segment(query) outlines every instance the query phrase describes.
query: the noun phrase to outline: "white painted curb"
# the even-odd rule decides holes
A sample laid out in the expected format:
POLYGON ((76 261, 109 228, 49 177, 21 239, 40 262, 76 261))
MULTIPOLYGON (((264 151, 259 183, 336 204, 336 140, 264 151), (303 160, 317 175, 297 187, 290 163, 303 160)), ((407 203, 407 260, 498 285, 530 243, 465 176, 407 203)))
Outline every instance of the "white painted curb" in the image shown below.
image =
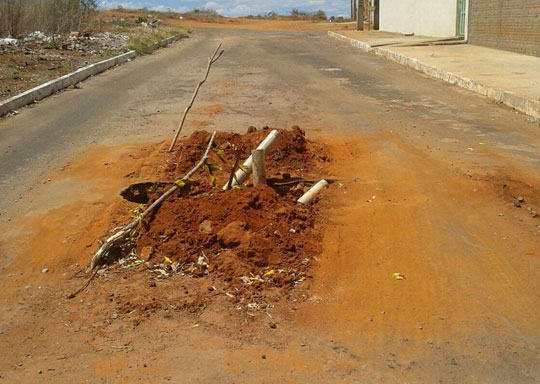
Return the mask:
POLYGON ((516 95, 511 92, 486 86, 476 81, 444 71, 436 67, 421 62, 417 59, 406 56, 389 50, 384 48, 372 48, 368 43, 360 41, 329 31, 328 35, 341 41, 346 42, 367 52, 382 56, 390 60, 410 68, 421 72, 433 78, 439 79, 451 84, 467 89, 502 103, 530 116, 540 119, 540 100, 530 99, 516 95))
MULTIPOLYGON (((114 66, 122 64, 127 61, 134 58, 138 53, 133 50, 103 61, 92 64, 33 88, 15 96, 0 103, 0 117, 11 111, 29 104, 47 97, 54 93, 67 87, 78 83, 90 77, 100 73, 114 66)), ((179 36, 173 36, 149 47, 153 50, 171 43, 179 39, 179 36)))
POLYGON ((338 40, 348 43, 353 46, 361 49, 367 52, 371 52, 372 50, 371 45, 365 42, 353 39, 331 31, 328 31, 328 35, 338 40))

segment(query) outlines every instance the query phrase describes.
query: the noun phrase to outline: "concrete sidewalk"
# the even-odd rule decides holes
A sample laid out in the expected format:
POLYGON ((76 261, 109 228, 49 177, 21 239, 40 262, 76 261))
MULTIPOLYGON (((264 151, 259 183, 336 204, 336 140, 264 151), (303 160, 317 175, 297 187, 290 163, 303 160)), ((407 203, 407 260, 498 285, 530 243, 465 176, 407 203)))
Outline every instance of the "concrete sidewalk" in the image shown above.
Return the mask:
POLYGON ((470 90, 488 97, 511 107, 530 116, 540 119, 540 58, 504 51, 467 44, 449 45, 433 45, 443 43, 434 38, 415 36, 407 36, 375 31, 369 32, 348 32, 344 35, 329 31, 329 35, 371 53, 377 54, 441 80, 470 90))
POLYGON ((394 46, 398 46, 438 42, 448 40, 456 40, 456 37, 451 36, 446 38, 426 36, 421 36, 417 35, 407 36, 403 34, 381 31, 363 31, 349 30, 347 31, 341 31, 335 32, 350 38, 367 43, 372 48, 382 47, 390 45, 394 46))

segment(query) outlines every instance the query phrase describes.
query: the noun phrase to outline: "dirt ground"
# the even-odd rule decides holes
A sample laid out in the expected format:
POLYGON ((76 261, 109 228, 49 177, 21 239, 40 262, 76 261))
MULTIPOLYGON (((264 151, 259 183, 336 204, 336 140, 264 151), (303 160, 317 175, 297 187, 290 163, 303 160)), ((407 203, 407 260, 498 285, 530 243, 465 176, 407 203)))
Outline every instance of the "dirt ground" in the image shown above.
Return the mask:
MULTIPOLYGON (((316 174, 330 161, 321 145, 305 139, 304 132, 299 129, 280 131, 281 140, 265 160, 269 186, 250 186, 222 191, 221 187, 227 183, 235 156, 231 151, 235 148, 242 159, 249 157, 249 149, 257 146, 271 132, 268 127, 257 131, 252 126, 249 132, 242 135, 219 132, 215 138, 220 154, 210 155, 207 169, 192 176, 173 197, 163 202, 158 210, 140 223, 140 227, 129 242, 111 252, 119 261, 101 271, 100 280, 108 280, 110 274, 120 274, 124 269, 130 275, 144 273, 150 281, 141 288, 134 284, 131 293, 161 284, 163 279, 176 278, 184 291, 175 300, 167 296, 153 295, 149 304, 134 303, 132 298, 123 301, 116 297, 117 303, 125 313, 142 306, 141 316, 175 303, 175 307, 192 311, 202 311, 216 299, 231 299, 237 313, 248 312, 251 317, 258 310, 268 310, 273 303, 288 297, 293 289, 311 277, 310 267, 320 254, 320 216, 315 204, 308 206, 294 203, 322 176, 316 174), (186 291, 196 298, 185 300, 186 291)), ((161 182, 153 185, 135 183, 121 194, 134 204, 135 213, 143 208, 135 204, 151 204, 194 166, 202 156, 210 136, 209 132, 197 131, 180 143, 178 152, 168 156, 161 153, 161 167, 155 158, 153 175, 161 182)))
MULTIPOLYGON (((73 71, 85 65, 100 61, 112 56, 94 55, 88 55, 83 53, 73 52, 67 52, 61 49, 46 49, 42 47, 32 49, 24 50, 17 47, 6 46, 1 48, 0 61, 0 99, 6 99, 34 87, 73 71)), ((120 50, 114 53, 121 53, 120 50)))
MULTIPOLYGON (((407 377, 403 372, 416 372, 423 382, 454 382, 474 365, 480 382, 497 382, 490 374, 492 357, 516 354, 531 359, 537 352, 532 336, 538 328, 536 309, 538 290, 528 286, 536 273, 528 260, 537 257, 538 221, 527 208, 537 209, 540 196, 537 187, 521 181, 519 173, 486 175, 459 174, 441 163, 430 161, 392 134, 372 137, 337 137, 326 140, 332 161, 328 166, 328 173, 341 182, 320 200, 322 242, 312 278, 297 286, 287 300, 276 300, 267 311, 239 313, 225 294, 206 302, 203 295, 214 283, 209 281, 193 283, 188 276, 155 282, 142 273, 129 273, 114 269, 100 276, 87 291, 68 301, 65 296, 82 285, 91 253, 99 246, 96 239, 127 220, 134 205, 120 198, 117 192, 131 182, 153 180, 167 143, 96 147, 49 176, 52 181, 34 191, 40 211, 3 230, 11 239, 1 247, 10 267, 3 273, 1 306, 6 309, 1 331, 3 348, 12 352, 2 360, 2 378, 8 382, 26 381, 66 382, 77 372, 89 382, 141 382, 149 378, 229 381, 232 377, 250 376, 245 382, 275 382, 274 368, 283 373, 291 371, 308 381, 325 377, 346 382, 358 380, 375 370, 382 382, 407 377), (483 333, 511 323, 522 342, 499 345, 483 333), (201 367, 223 358, 227 371, 214 372, 201 367), (52 204, 51 194, 70 192, 70 201, 52 204), (10 248, 23 248, 24 258, 9 260, 10 248), (208 343, 204 357, 190 356, 190 350, 208 343), (184 373, 196 361, 203 371, 184 373), (513 206, 518 196, 525 198, 521 209, 513 206), (488 302, 491 308, 476 305, 480 299, 488 302), (505 312, 527 314, 509 317, 500 314, 505 312), (393 273, 401 273, 405 280, 394 280, 393 273), (386 336, 391 334, 396 343, 388 345, 386 336), (385 351, 384 355, 372 355, 373 349, 385 351), (455 238, 456 231, 471 234, 455 238), (519 233, 518 241, 509 242, 519 233)), ((522 371, 522 382, 527 382, 539 372, 522 371)), ((534 367, 534 361, 522 361, 524 366, 534 367)))
MULTIPOLYGON (((20 37, 16 45, 0 45, 0 99, 7 99, 25 91, 72 72, 87 65, 101 61, 128 51, 129 50, 142 48, 140 44, 136 47, 131 47, 131 38, 141 38, 153 32, 135 23, 120 22, 109 20, 111 22, 89 26, 85 31, 80 33, 57 35, 54 39, 38 31, 33 32, 24 37, 20 37)), ((185 31, 174 31, 169 34, 174 34, 185 31)), ((145 43, 150 46, 154 41, 145 43)))
POLYGON ((316 21, 302 20, 293 21, 283 20, 265 20, 236 18, 231 18, 222 23, 206 23, 198 21, 184 20, 169 20, 173 23, 188 28, 214 28, 237 29, 262 30, 273 31, 314 31, 325 32, 329 30, 341 30, 354 29, 354 23, 333 23, 316 21))
MULTIPOLYGON (((332 23, 323 21, 303 20, 270 20, 251 18, 237 18, 219 17, 209 21, 195 20, 163 19, 166 23, 180 26, 186 28, 204 28, 261 30, 272 31, 314 31, 325 32, 329 30, 346 30, 355 28, 355 24, 347 22, 343 23, 332 23)), ((114 10, 108 11, 99 11, 99 17, 104 19, 117 18, 124 18, 127 20, 134 20, 138 17, 137 13, 126 12, 114 10)), ((148 14, 153 14, 150 10, 148 14)))
MULTIPOLYGON (((244 74, 248 80, 214 77, 213 91, 203 94, 187 125, 189 134, 202 128, 244 133, 248 127, 237 124, 252 119, 260 121, 276 116, 292 124, 272 127, 286 128, 295 123, 307 131, 307 138, 324 146, 327 160, 314 167, 316 174, 338 180, 321 197, 312 213, 315 254, 311 255, 306 278, 260 310, 238 310, 234 299, 223 293, 224 283, 180 274, 156 281, 137 269, 116 267, 100 274, 87 290, 71 300, 65 297, 83 285, 90 258, 110 230, 131 220, 137 204, 122 199, 118 192, 132 183, 176 178, 185 169, 163 168, 167 143, 164 139, 109 145, 92 145, 41 176, 34 187, 2 214, 0 226, 0 350, 7 351, 0 363, 0 382, 103 383, 181 382, 254 383, 312 382, 535 383, 539 376, 539 228, 540 180, 518 134, 537 144, 537 135, 523 117, 463 91, 444 86, 410 73, 400 81, 431 99, 416 100, 408 94, 398 96, 379 78, 371 78, 370 96, 390 94, 391 103, 382 98, 365 108, 359 95, 328 77, 302 66, 293 67, 314 86, 306 91, 288 78, 286 91, 273 89, 262 75, 244 74), (274 97, 278 110, 268 109, 269 95, 274 97), (460 119, 452 120, 453 108, 460 109, 460 119), (334 104, 335 100, 349 100, 352 104, 334 104), (496 128, 482 130, 481 122, 496 128), (513 136, 502 128, 511 126, 513 136)), ((168 114, 152 114, 146 122, 149 132, 166 125, 165 137, 176 126, 186 99, 176 99, 168 114)), ((114 128, 131 124, 157 102, 151 98, 142 110, 131 109, 114 128)), ((387 64, 369 56, 385 74, 402 71, 387 64)), ((149 245, 141 237, 140 250, 149 245)), ((270 68, 278 68, 269 56, 270 68)), ((333 62, 320 68, 336 68, 333 62)))

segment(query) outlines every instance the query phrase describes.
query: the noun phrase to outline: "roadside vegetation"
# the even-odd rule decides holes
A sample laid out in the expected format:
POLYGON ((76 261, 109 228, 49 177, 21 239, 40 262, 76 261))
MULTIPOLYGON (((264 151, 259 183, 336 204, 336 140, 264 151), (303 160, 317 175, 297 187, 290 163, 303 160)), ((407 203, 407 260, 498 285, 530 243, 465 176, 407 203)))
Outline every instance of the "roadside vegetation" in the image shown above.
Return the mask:
MULTIPOLYGON (((207 23, 226 23, 230 18, 226 17, 211 9, 195 9, 191 11, 182 13, 170 11, 157 11, 145 9, 128 9, 119 7, 108 12, 117 17, 121 17, 132 20, 137 19, 144 19, 151 15, 162 20, 184 20, 197 21, 207 23)), ((301 20, 324 21, 328 19, 326 14, 323 10, 319 10, 312 12, 308 12, 297 9, 293 9, 289 15, 284 15, 273 12, 269 12, 257 15, 252 15, 241 17, 239 19, 281 20, 301 20)))
POLYGON ((215 11, 210 9, 195 9, 191 11, 182 13, 171 11, 159 11, 144 9, 130 9, 119 7, 109 11, 114 16, 120 16, 130 20, 134 20, 138 22, 143 22, 148 20, 149 16, 163 20, 171 19, 180 20, 190 20, 211 23, 215 23, 224 22, 226 18, 215 11))
POLYGON ((281 15, 273 11, 257 15, 249 15, 244 18, 253 19, 276 20, 304 20, 323 21, 327 20, 327 16, 325 12, 321 10, 310 12, 302 11, 296 8, 291 11, 290 15, 281 15))
POLYGON ((165 25, 156 30, 150 29, 143 30, 139 33, 132 35, 129 39, 128 48, 136 51, 141 54, 148 54, 152 52, 155 46, 163 40, 174 36, 187 37, 188 35, 187 31, 183 28, 165 25))
POLYGON ((187 30, 179 26, 170 25, 159 20, 160 16, 146 12, 135 17, 117 17, 108 13, 105 18, 101 12, 95 12, 96 0, 0 0, 0 99, 8 98, 50 80, 85 66, 120 54, 132 49, 142 54, 152 53, 160 41, 173 36, 187 37, 187 30))
POLYGON ((224 16, 221 15, 214 10, 204 9, 195 9, 192 11, 180 14, 179 17, 185 20, 192 20, 208 22, 218 22, 223 20, 224 16))
POLYGON ((333 16, 328 19, 330 22, 339 23, 346 23, 355 22, 356 20, 352 18, 345 18, 340 16, 338 17, 333 16))
POLYGON ((16 38, 21 35, 36 31, 53 34, 68 33, 72 31, 79 31, 85 28, 97 6, 97 0, 2 0, 0 3, 0 36, 10 36, 16 38))

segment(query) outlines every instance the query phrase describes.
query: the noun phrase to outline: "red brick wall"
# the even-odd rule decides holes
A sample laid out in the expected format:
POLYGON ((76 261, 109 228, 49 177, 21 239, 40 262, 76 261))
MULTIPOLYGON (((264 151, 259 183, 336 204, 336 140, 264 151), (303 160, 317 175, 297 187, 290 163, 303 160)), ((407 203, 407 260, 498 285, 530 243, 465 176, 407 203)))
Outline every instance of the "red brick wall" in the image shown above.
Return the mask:
POLYGON ((530 55, 540 56, 540 0, 470 0, 469 9, 469 43, 513 51, 530 55))

